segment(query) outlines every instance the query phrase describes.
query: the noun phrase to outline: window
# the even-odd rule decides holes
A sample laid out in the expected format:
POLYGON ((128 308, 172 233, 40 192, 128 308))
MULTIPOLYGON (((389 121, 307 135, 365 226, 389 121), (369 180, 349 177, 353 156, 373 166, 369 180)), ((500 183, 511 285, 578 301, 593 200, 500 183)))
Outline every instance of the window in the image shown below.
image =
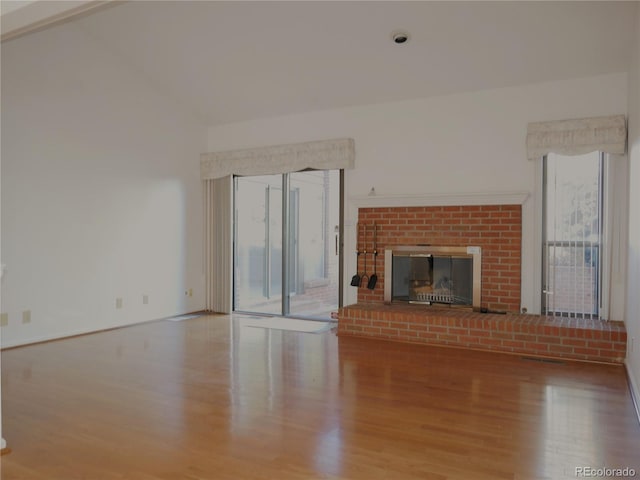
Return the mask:
POLYGON ((580 318, 600 318, 603 286, 602 277, 604 206, 604 155, 598 151, 584 155, 566 156, 549 153, 543 160, 543 239, 542 294, 542 313, 580 318))

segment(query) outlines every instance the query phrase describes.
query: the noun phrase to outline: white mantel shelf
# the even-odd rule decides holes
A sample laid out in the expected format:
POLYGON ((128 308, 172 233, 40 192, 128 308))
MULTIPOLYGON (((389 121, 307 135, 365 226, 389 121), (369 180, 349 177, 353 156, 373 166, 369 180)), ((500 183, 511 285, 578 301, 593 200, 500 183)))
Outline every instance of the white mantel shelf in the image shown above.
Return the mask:
POLYGON ((391 207, 434 206, 456 206, 479 205, 522 205, 531 194, 528 192, 496 192, 492 193, 483 193, 423 194, 395 195, 370 195, 350 196, 349 200, 351 204, 359 208, 391 207))

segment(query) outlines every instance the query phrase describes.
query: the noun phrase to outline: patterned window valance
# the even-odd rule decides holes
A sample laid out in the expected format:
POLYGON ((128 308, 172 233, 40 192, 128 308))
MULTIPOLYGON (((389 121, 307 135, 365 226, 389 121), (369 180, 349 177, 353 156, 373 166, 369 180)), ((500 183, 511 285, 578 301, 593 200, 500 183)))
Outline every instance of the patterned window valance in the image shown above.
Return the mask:
POLYGON ((354 167, 355 157, 354 139, 331 139, 333 140, 314 141, 295 144, 281 145, 221 152, 205 153, 201 155, 201 178, 206 180, 220 178, 230 175, 262 175, 279 174, 300 171, 308 169, 322 170, 343 169, 350 169, 354 167))
POLYGON ((600 151, 613 154, 624 154, 626 150, 627 127, 624 115, 611 116, 532 123, 528 125, 526 142, 528 160, 534 160, 550 153, 556 153, 564 155, 579 155, 596 151, 600 151))

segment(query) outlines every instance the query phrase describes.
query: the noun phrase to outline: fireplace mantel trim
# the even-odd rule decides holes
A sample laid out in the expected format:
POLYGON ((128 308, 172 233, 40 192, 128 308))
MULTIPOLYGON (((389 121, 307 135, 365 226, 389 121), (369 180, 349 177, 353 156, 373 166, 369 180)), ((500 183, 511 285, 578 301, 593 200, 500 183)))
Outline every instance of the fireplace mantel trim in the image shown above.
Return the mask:
POLYGON ((366 195, 350 196, 349 199, 352 204, 359 208, 394 207, 411 207, 452 206, 483 205, 522 205, 531 194, 528 192, 495 192, 493 193, 468 193, 446 194, 421 194, 399 195, 366 195))

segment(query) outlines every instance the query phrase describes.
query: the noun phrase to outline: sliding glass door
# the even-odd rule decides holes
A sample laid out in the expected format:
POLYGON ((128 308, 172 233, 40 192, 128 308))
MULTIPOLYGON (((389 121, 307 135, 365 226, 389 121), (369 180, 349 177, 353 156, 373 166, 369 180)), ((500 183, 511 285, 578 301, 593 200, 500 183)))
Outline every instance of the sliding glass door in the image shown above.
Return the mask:
POLYGON ((267 176, 235 177, 235 220, 234 303, 234 310, 239 310, 278 314, 281 310, 282 274, 281 268, 282 248, 282 176, 267 176))
POLYGON ((250 312, 316 318, 330 318, 331 312, 337 309, 339 304, 340 226, 340 171, 309 171, 280 175, 236 177, 234 187, 235 199, 234 310, 250 312))

